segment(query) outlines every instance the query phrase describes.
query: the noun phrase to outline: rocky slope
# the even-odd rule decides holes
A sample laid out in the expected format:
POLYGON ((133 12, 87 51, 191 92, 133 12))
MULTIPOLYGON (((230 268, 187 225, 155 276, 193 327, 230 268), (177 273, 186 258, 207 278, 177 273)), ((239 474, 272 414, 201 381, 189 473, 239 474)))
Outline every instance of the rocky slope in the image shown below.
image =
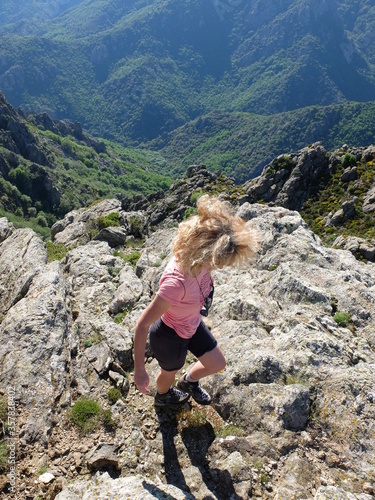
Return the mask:
POLYGON ((313 231, 321 236, 327 244, 350 250, 356 257, 374 261, 375 257, 375 226, 374 215, 375 207, 374 200, 375 178, 374 160, 375 156, 375 147, 355 148, 345 145, 330 154, 321 143, 315 143, 295 153, 279 156, 266 166, 260 176, 245 183, 243 187, 249 202, 260 202, 300 211, 304 219, 313 231))
MULTIPOLYGON (((349 251, 328 248, 310 231, 297 211, 274 205, 249 203, 244 191, 221 192, 236 201, 239 214, 259 229, 261 245, 255 266, 242 271, 222 270, 215 273, 216 289, 213 309, 208 320, 226 355, 229 364, 224 373, 207 379, 205 386, 213 393, 213 405, 207 409, 188 404, 181 412, 154 412, 153 398, 137 394, 132 383, 132 336, 137 319, 156 291, 159 277, 167 262, 176 225, 191 204, 197 191, 207 189, 220 194, 221 177, 198 167, 190 169, 188 178, 175 184, 165 199, 106 200, 88 209, 73 212, 53 227, 54 242, 69 249, 61 260, 49 262, 45 243, 30 229, 16 229, 4 218, 0 219, 0 348, 2 401, 15 401, 16 499, 55 498, 62 500, 105 498, 233 499, 237 498, 310 499, 336 498, 369 500, 374 497, 375 335, 373 314, 375 294, 375 265, 357 260, 349 251), (97 403, 100 411, 84 431, 77 425, 74 410, 83 396, 97 403), (98 220, 116 220, 119 225, 94 231, 98 220), (118 388, 122 397, 112 398, 114 386, 118 388)), ((2 498, 15 494, 6 467, 1 482, 2 498)), ((148 351, 147 365, 153 380, 158 367, 148 351)), ((13 444, 4 428, 3 443, 13 444)))

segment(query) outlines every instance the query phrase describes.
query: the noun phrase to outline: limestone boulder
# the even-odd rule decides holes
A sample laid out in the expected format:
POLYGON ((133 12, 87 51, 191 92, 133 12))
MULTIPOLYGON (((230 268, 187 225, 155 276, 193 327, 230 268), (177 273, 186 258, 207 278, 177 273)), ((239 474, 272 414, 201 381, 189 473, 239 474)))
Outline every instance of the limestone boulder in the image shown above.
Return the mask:
POLYGON ((31 285, 34 278, 45 266, 47 262, 47 254, 44 242, 30 229, 23 229, 13 230, 10 225, 3 225, 5 231, 8 236, 0 245, 0 314, 4 315, 8 310, 26 295, 31 285))

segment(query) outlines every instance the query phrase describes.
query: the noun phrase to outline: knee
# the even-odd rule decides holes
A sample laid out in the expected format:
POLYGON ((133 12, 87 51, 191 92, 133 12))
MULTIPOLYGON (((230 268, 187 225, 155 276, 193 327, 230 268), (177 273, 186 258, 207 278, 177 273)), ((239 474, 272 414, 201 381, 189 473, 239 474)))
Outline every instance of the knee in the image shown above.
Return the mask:
POLYGON ((216 372, 220 372, 224 370, 226 366, 226 360, 223 354, 220 349, 219 349, 217 353, 215 366, 216 370, 216 372))
POLYGON ((219 363, 219 367, 218 370, 219 372, 224 370, 227 364, 227 363, 223 355, 222 358, 219 363))

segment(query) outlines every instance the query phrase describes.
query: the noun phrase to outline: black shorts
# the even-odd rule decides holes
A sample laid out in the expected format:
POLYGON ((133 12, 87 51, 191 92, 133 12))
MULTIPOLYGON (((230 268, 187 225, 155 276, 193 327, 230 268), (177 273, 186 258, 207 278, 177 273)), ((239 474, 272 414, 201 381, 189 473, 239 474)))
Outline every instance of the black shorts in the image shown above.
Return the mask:
POLYGON ((181 337, 171 328, 164 323, 160 318, 151 325, 149 332, 151 349, 161 368, 166 371, 173 371, 181 369, 184 365, 188 349, 197 358, 212 350, 217 346, 217 342, 208 328, 202 320, 194 335, 189 339, 185 339, 181 337))

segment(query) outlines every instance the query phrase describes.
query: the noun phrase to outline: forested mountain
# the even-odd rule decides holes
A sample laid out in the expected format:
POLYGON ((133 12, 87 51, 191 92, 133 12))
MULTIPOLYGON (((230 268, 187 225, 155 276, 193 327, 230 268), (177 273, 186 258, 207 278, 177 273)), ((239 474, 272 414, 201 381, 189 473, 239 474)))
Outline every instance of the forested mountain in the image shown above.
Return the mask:
POLYGON ((12 217, 13 222, 31 227, 46 235, 50 234, 48 228, 60 217, 72 210, 95 203, 104 198, 113 197, 120 199, 126 196, 137 194, 145 195, 167 189, 171 183, 170 177, 159 174, 164 161, 157 152, 128 148, 106 141, 99 140, 88 135, 77 122, 61 121, 54 121, 46 114, 30 115, 27 120, 8 103, 0 91, 0 216, 12 217))
POLYGON ((83 0, 37 1, 7 0, 0 6, 0 88, 11 103, 27 111, 47 111, 53 118, 79 120, 90 133, 122 142, 161 148, 178 172, 192 159, 208 155, 208 164, 233 173, 239 181, 252 176, 274 155, 320 139, 330 148, 359 138, 358 146, 370 143, 375 131, 373 104, 350 104, 354 102, 367 103, 375 100, 375 8, 370 0, 186 0, 83 0), (212 128, 201 128, 210 116, 212 128), (175 151, 176 136, 181 147, 175 151), (354 118, 351 124, 350 114, 353 109, 354 118), (211 150, 214 142, 215 155, 211 150))

